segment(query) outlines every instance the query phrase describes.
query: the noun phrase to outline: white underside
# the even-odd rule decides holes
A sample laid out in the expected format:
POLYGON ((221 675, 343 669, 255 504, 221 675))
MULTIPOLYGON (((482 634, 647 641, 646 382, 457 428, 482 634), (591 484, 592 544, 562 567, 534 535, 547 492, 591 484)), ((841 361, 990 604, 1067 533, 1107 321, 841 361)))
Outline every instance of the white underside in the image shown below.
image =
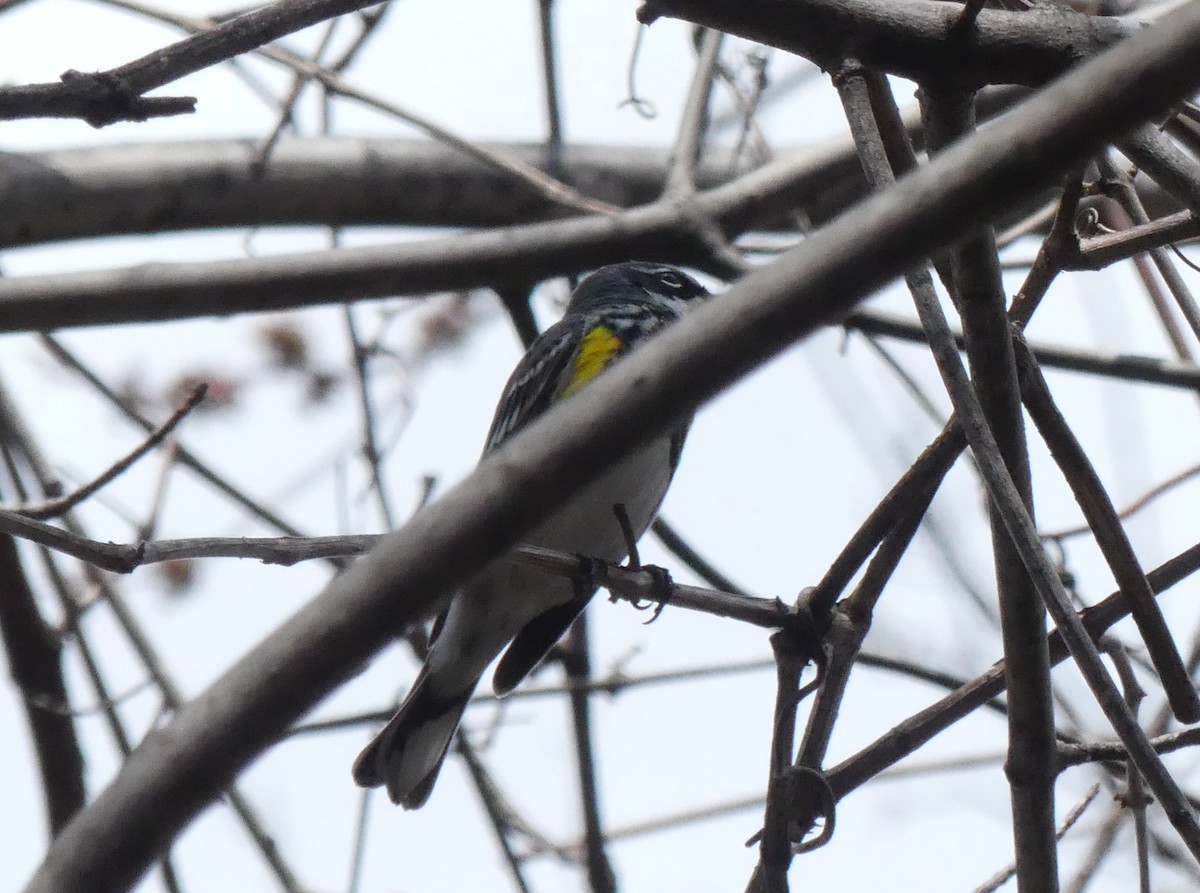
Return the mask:
MULTIPOLYGON (((499 560, 454 598, 444 626, 428 658, 428 672, 440 692, 451 693, 474 684, 494 658, 529 621, 551 607, 569 601, 575 594, 570 580, 499 560)), ((626 539, 612 507, 620 502, 626 508, 635 537, 641 537, 655 516, 670 482, 670 439, 664 437, 619 463, 531 533, 524 541, 553 550, 587 555, 609 561, 622 561, 627 555, 626 539)))

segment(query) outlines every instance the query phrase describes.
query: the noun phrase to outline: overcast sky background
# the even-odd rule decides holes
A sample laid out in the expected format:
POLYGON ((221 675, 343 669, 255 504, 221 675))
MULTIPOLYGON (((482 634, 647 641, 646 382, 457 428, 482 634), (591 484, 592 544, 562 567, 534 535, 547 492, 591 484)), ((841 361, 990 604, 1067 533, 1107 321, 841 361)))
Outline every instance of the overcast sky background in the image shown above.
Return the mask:
MULTIPOLYGON (((859 337, 827 330, 730 390, 699 414, 663 514, 715 563, 752 592, 790 600, 819 576, 863 518, 937 431, 859 337)), ((258 315, 225 319, 64 332, 62 339, 112 382, 136 378, 159 388, 184 370, 212 369, 246 382, 235 411, 189 419, 180 440, 251 493, 312 534, 377 531, 380 521, 370 499, 345 500, 367 481, 357 457, 360 425, 354 388, 344 385, 325 406, 308 406, 298 377, 264 375, 258 315)), ((635 690, 593 702, 603 813, 611 829, 762 792, 766 773, 775 674, 768 671, 635 690)), ((401 2, 348 77, 472 139, 536 141, 544 135, 535 3, 401 2)), ((1011 860, 1007 791, 1000 763, 949 773, 939 785, 920 775, 875 783, 842 803, 832 845, 796 860, 793 881, 818 889, 970 890, 1011 860)), ((461 343, 414 366, 380 360, 374 368, 381 431, 401 433, 385 464, 394 503, 402 513, 416 504, 427 473, 444 489, 471 470, 520 343, 497 303, 483 294, 472 301, 473 325, 461 343)), ((561 0, 557 7, 566 140, 579 143, 670 145, 694 62, 687 28, 665 20, 647 30, 636 75, 639 91, 660 110, 651 121, 622 106, 636 28, 633 3, 561 0)), ((284 570, 247 561, 205 561, 187 598, 172 598, 152 569, 119 581, 185 694, 196 694, 321 588, 329 572, 317 562, 284 570)), ((371 732, 362 728, 290 739, 257 763, 239 782, 307 889, 345 890, 359 799, 348 766, 371 732)), ((510 883, 465 771, 452 756, 427 807, 410 814, 373 795, 362 890, 508 890, 510 883)), ((1119 505, 1194 461, 1198 419, 1194 396, 1055 373, 1050 382, 1119 505)), ((507 796, 549 838, 567 843, 581 831, 566 701, 539 697, 472 709, 467 720, 507 796)), ((0 17, 0 78, 13 84, 55 80, 62 71, 110 68, 178 38, 178 32, 102 4, 37 0, 0 17)), ((969 677, 1000 656, 999 643, 926 540, 920 540, 882 601, 867 647, 969 677)), ((139 441, 140 435, 47 358, 31 336, 3 336, 0 374, 64 477, 85 481, 139 441)), ((770 657, 766 632, 671 608, 649 627, 645 615, 601 599, 592 608, 596 672, 620 665, 630 674, 770 657)), ((19 121, 0 126, 0 151, 17 152, 148 140, 267 135, 275 117, 226 67, 188 77, 163 92, 198 96, 196 115, 95 130, 73 121, 19 121)), ((616 842, 611 851, 622 890, 740 890, 758 853, 741 845, 760 826, 758 810, 616 842)), ((1168 353, 1127 269, 1061 279, 1029 331, 1032 339, 1156 356, 1168 353)), ((326 233, 293 229, 268 232, 141 237, 3 251, 0 266, 7 276, 326 247, 326 233)), ((0 752, 8 768, 0 819, 0 889, 16 889, 36 866, 46 845, 39 781, 17 692, 7 679, 0 692, 0 752)), ((228 809, 218 805, 187 831, 174 851, 185 890, 270 889, 275 885, 228 809)), ((856 672, 829 755, 833 764, 943 693, 867 667, 856 672)), ((269 534, 183 469, 173 473, 159 537, 269 534)), ((973 584, 991 595, 990 553, 979 490, 961 463, 934 505, 973 584)), ((846 129, 828 80, 820 74, 765 113, 762 125, 778 148, 844 136, 846 129)), ((127 542, 148 508, 160 466, 153 458, 135 467, 81 512, 95 538, 127 542)), ((1195 487, 1180 490, 1130 522, 1131 536, 1147 568, 1194 542, 1195 487)), ((404 690, 418 669, 406 651, 393 647, 316 712, 325 718, 381 707, 404 690)), ((908 763, 1003 752, 1004 719, 981 712, 934 741, 908 763)), ((115 692, 134 691, 145 678, 103 609, 86 618, 115 692)), ((328 368, 347 370, 348 349, 340 307, 291 315, 328 368)), ((1039 522, 1048 529, 1073 525, 1079 515, 1039 442, 1033 439, 1039 522)), ((81 718, 90 792, 101 790, 120 765, 101 715, 81 718)), ((410 128, 341 101, 333 117, 338 134, 412 138, 410 128)), ((1113 588, 1089 544, 1074 540, 1067 553, 1082 592, 1094 601, 1113 588)), ((446 297, 419 300, 388 328, 388 344, 413 354, 419 320, 446 307, 446 297)), ((533 889, 583 889, 583 873, 548 856, 530 864, 533 889)), ((1185 582, 1163 605, 1184 630, 1195 622, 1194 584, 1185 582)), ((158 699, 146 690, 123 703, 123 715, 137 729, 154 720, 158 699)), ((1065 773, 1058 788, 1060 816, 1092 785, 1091 771, 1065 773)), ((1072 670, 1054 674, 1098 732, 1105 729, 1072 670)), ((922 349, 896 344, 894 353, 932 390, 936 379, 922 349)), ((400 303, 364 303, 357 318, 368 337, 400 303)), ((560 284, 544 288, 536 304, 542 325, 554 320, 565 292, 560 284)), ((1122 855, 1097 889, 1124 889, 1133 881, 1132 864, 1122 855)), ((696 581, 647 537, 642 558, 696 581)), ((249 59, 254 73, 284 94, 291 75, 249 59)), ((69 682, 78 705, 92 703, 86 680, 73 657, 69 682)), ((777 81, 808 64, 774 52, 770 72, 777 81)), ((319 115, 311 96, 300 108, 301 133, 315 134, 319 115)), ((225 8, 213 3, 162 3, 192 16, 225 8)), ((398 238, 398 232, 349 232, 345 244, 398 238)), ((907 295, 889 290, 875 305, 908 312, 907 295)), ((733 65, 749 47, 730 40, 723 55, 733 65)), ((301 51, 317 45, 312 32, 285 41, 301 51)), ((1064 866, 1087 846, 1067 837, 1064 866)), ((1037 245, 1025 241, 1010 256, 1030 258, 1037 245)), ((558 682, 552 669, 532 684, 558 682)), ((153 872, 141 888, 162 888, 153 872)))

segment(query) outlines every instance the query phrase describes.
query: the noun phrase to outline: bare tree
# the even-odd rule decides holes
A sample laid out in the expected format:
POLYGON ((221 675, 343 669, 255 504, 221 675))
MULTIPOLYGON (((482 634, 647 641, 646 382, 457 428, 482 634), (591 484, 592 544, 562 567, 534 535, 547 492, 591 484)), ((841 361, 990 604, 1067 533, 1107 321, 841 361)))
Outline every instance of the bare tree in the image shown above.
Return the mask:
MULTIPOLYGON (((785 891, 808 863, 849 879, 880 845, 863 829, 861 797, 911 773, 904 837, 927 848, 921 888, 954 889, 964 864, 982 890, 1014 881, 1021 891, 1192 885, 1200 878, 1200 832, 1186 751, 1196 740, 1200 615, 1157 598, 1200 566, 1191 513, 1162 507, 1194 484, 1199 317, 1185 244, 1200 235, 1200 115, 1189 100, 1200 87, 1200 7, 855 0, 648 0, 637 18, 686 22, 690 69, 672 145, 591 145, 567 140, 565 72, 588 78, 587 64, 565 52, 554 2, 535 5, 545 139, 525 144, 475 139, 412 109, 358 72, 398 41, 442 38, 405 32, 391 4, 292 0, 203 20, 128 0, 102 0, 99 13, 132 12, 188 35, 113 69, 0 88, 0 119, 75 118, 96 127, 186 116, 218 100, 175 83, 194 72, 224 71, 269 108, 254 139, 187 139, 14 152, 0 160, 0 247, 18 268, 30 249, 75 239, 120 256, 121 236, 236 231, 240 241, 216 258, 112 266, 83 251, 72 272, 26 272, 0 279, 0 321, 41 379, 0 370, 3 562, 0 634, 26 717, 50 831, 30 891, 129 889, 156 865, 164 887, 183 891, 214 868, 215 841, 182 858, 179 841, 211 804, 223 802, 280 888, 324 887, 332 862, 360 890, 368 867, 404 886, 440 876, 455 860, 496 859, 493 886, 548 887, 538 868, 552 856, 594 891, 655 885, 625 848, 668 831, 687 847, 703 821, 745 819, 756 859, 740 867, 741 840, 721 831, 719 860, 742 871, 752 891, 785 891), (384 805, 351 787, 348 760, 393 703, 374 673, 353 686, 375 709, 354 710, 338 691, 379 652, 399 641, 411 671, 426 649, 426 621, 475 571, 504 554, 553 574, 591 577, 621 602, 714 618, 687 663, 647 671, 601 660, 592 608, 552 653, 546 675, 512 699, 565 705, 571 717, 539 716, 572 754, 571 780, 540 766, 531 734, 515 758, 503 750, 522 724, 481 692, 454 746, 475 829, 489 828, 498 853, 452 822, 437 849, 397 858, 367 823, 384 805), (782 492, 807 475, 842 476, 849 527, 821 503, 793 511, 775 578, 791 588, 753 594, 727 577, 755 579, 762 559, 702 532, 719 508, 715 481, 677 527, 660 518, 653 533, 678 583, 641 566, 609 567, 519 545, 524 534, 615 461, 795 345, 839 329, 852 352, 821 369, 838 424, 774 391, 769 417, 790 416, 826 452, 824 471, 790 457, 769 472, 782 492), (485 363, 477 337, 498 305, 526 345, 537 335, 537 306, 560 279, 631 257, 681 263, 722 284, 721 295, 520 433, 451 489, 402 461, 415 406, 443 401, 439 422, 450 427, 459 396, 484 385, 461 380, 440 399, 421 370, 452 354, 485 363), (91 357, 63 331, 87 327, 148 339, 152 323, 272 311, 240 329, 256 340, 239 370, 207 328, 196 357, 168 359, 169 376, 141 370, 108 345, 91 357), (226 656, 202 643, 187 659, 163 646, 179 613, 221 598, 244 613, 267 577, 291 593, 284 624, 226 656), (1117 295, 1128 324, 1152 331, 1159 356, 1129 356, 1121 340, 1025 337, 1064 307, 1073 288, 1117 295), (635 768, 603 755, 689 751, 711 770, 690 775, 681 808, 637 798, 638 820, 613 819, 604 804, 637 787, 635 768), (940 852, 963 770, 1006 784, 1007 808, 977 853, 940 852), (122 418, 141 433, 93 474, 71 471, 80 447, 109 449, 96 421, 56 422, 54 390, 63 378, 96 419, 122 418), (1093 415, 1072 406, 1080 379, 1114 405, 1135 385, 1145 397, 1119 428, 1156 448, 1110 456, 1093 415), (354 436, 289 444, 250 439, 242 423, 324 412, 334 403, 354 436), (630 743, 611 716, 653 685, 680 723, 630 743), (339 742, 306 759, 298 788, 254 790, 254 769, 318 740, 339 742), (181 441, 199 435, 204 413, 237 436, 240 466, 227 474, 181 441), (686 739, 681 690, 702 684, 720 739, 686 739), (573 790, 574 830, 564 832, 547 798, 519 791, 504 768, 513 764, 547 790, 573 790), (147 611, 129 573, 146 566, 183 596, 167 611, 147 611), (362 107, 421 137, 355 137, 339 118, 362 107), (896 767, 945 731, 992 746, 896 767), (960 608, 972 618, 952 633, 973 643, 958 666, 929 642, 960 608), (814 142, 808 132, 835 96, 847 135, 814 142), (315 480, 342 514, 307 509, 305 527, 289 522, 315 480), (742 729, 729 691, 775 703, 742 729), (1111 477, 1136 465, 1137 499, 1113 498, 1111 477), (732 657, 721 646, 749 628, 757 653, 732 657), (862 302, 886 287, 915 314, 862 302), (250 571, 246 559, 305 568, 301 586, 279 568, 250 571), (300 231, 311 250, 276 249, 275 236, 300 231), (732 763, 759 781, 731 798, 732 763), (896 431, 891 406, 864 407, 858 393, 905 406, 896 431), (272 490, 257 477, 269 465, 294 484, 272 490), (911 450, 916 418, 940 431, 911 450), (904 79, 918 86, 915 109, 896 99, 904 79), (881 680, 908 687, 899 711, 881 680), (218 587, 196 579, 217 565, 227 574, 218 587), (1151 512, 1170 533, 1135 526, 1151 512), (880 493, 861 482, 891 475, 880 493)), ((625 115, 650 110, 635 48, 625 115)), ((35 805, 24 799, 6 807, 29 825, 35 805)))

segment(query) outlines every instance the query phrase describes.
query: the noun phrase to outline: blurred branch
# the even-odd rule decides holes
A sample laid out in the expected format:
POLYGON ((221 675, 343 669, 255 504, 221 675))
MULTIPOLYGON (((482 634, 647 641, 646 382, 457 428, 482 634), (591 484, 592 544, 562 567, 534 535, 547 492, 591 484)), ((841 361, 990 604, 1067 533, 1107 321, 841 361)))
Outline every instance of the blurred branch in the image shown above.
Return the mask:
MULTIPOLYGON (((1118 519, 1125 520, 1146 508, 1161 496, 1200 475, 1200 463, 1185 469, 1168 478, 1152 488, 1117 512, 1118 519)), ((1043 537, 1049 541, 1062 540, 1091 532, 1091 528, 1085 524, 1076 527, 1042 532, 1043 537)))
MULTIPOLYGON (((119 395, 77 357, 52 335, 44 333, 38 336, 41 344, 53 358, 77 374, 100 396, 134 425, 149 434, 153 433, 158 427, 140 414, 137 408, 127 399, 119 395)), ((175 460, 190 469, 228 498, 254 516, 288 536, 298 537, 303 536, 299 530, 253 499, 212 470, 188 449, 177 443, 174 448, 175 460)))
POLYGON ((1116 145, 1131 161, 1173 195, 1187 208, 1194 213, 1200 213, 1200 168, 1195 159, 1184 152, 1169 138, 1156 127, 1150 124, 1143 124, 1126 137, 1117 141, 1116 145))
MULTIPOLYGON (((1168 386, 1200 391, 1200 368, 1190 363, 1153 357, 1102 353, 1043 343, 1031 342, 1028 347, 1040 365, 1051 368, 1097 375, 1116 380, 1168 386)), ((840 324, 847 329, 918 343, 926 343, 926 336, 918 323, 896 314, 872 310, 858 310, 843 319, 840 324)), ((964 342, 962 334, 952 333, 957 345, 962 349, 964 342)))
MULTIPOLYGON (((133 233, 268 225, 490 227, 572 216, 579 213, 547 199, 528 185, 472 157, 430 140, 333 137, 289 137, 276 143, 268 166, 259 165, 260 146, 253 140, 212 139, 171 142, 171 152, 162 152, 161 144, 145 143, 5 154, 0 193, 6 212, 0 223, 0 247, 133 233), (47 213, 47 206, 66 210, 47 213)), ((670 154, 661 147, 571 145, 562 148, 558 173, 569 184, 608 203, 625 207, 650 202, 659 194, 670 154)), ((837 140, 783 155, 796 166, 793 185, 820 220, 827 218, 817 184, 855 173, 837 140)), ((697 168, 697 185, 708 190, 747 171, 727 151, 710 150, 697 168)), ((478 145, 550 173, 543 148, 538 144, 486 142, 478 145)))
MULTIPOLYGON (((725 664, 714 664, 632 676, 619 667, 600 677, 595 676, 581 688, 589 694, 603 694, 613 699, 631 689, 699 680, 776 669, 776 661, 757 660, 725 664)), ((857 661, 860 666, 888 671, 944 689, 957 690, 968 683, 960 677, 939 672, 911 661, 902 660, 864 650, 858 653, 857 661)), ((385 722, 395 713, 394 709, 378 710, 300 723, 288 730, 288 737, 357 727, 366 724, 385 722)), ((569 682, 565 685, 521 687, 503 697, 506 702, 543 698, 560 697, 578 687, 569 682)), ((501 698, 497 695, 487 692, 474 694, 472 704, 496 704, 501 698)), ((992 699, 980 705, 1002 716, 1006 711, 1006 706, 1001 699, 992 699)))
MULTIPOLYGON (((1139 893, 1151 893, 1150 870, 1150 849, 1146 809, 1154 801, 1145 794, 1145 785, 1137 768, 1131 758, 1126 763, 1126 782, 1124 791, 1120 795, 1120 800, 1125 809, 1129 810, 1134 823, 1136 856, 1139 870, 1139 893)), ((1122 686, 1126 702, 1132 714, 1137 718, 1140 706, 1145 697, 1145 693, 1137 679, 1128 650, 1119 640, 1107 635, 1099 644, 1113 663, 1122 686)))
POLYGON ((750 594, 726 576, 714 566, 688 542, 682 536, 673 526, 660 516, 651 524, 651 530, 665 549, 682 562, 712 588, 738 595, 750 594))
POLYGON ((524 874, 521 858, 514 849, 509 835, 517 829, 519 821, 470 742, 460 728, 455 736, 453 747, 463 759, 487 815, 498 844, 503 854, 515 886, 520 893, 530 893, 530 888, 524 874))
POLYGON ((697 33, 697 63, 683 110, 662 195, 662 202, 676 207, 680 213, 679 228, 705 249, 708 256, 707 267, 724 278, 734 278, 749 267, 741 254, 731 248, 726 235, 711 210, 697 201, 695 173, 709 124, 711 96, 720 61, 720 50, 724 35, 721 31, 704 30, 697 33))
MULTIPOLYGON (((550 219, 577 214, 496 167, 441 143, 423 139, 296 137, 273 146, 270 165, 263 166, 259 141, 219 139, 173 141, 168 153, 157 142, 5 154, 0 189, 0 247, 121 234, 267 225, 391 225, 488 227, 550 219)), ((489 154, 512 157, 611 205, 630 208, 658 198, 669 167, 670 150, 654 147, 566 144, 552 167, 540 144, 475 142, 489 154)), ((817 144, 776 153, 789 174, 772 185, 787 194, 788 204, 774 221, 765 219, 756 225, 788 225, 789 211, 799 207, 815 225, 827 221, 861 197, 864 188, 851 141, 836 137, 817 144)), ((721 146, 709 146, 694 171, 697 188, 710 189, 745 173, 751 167, 721 146)), ((1020 98, 1010 89, 986 92, 989 117, 1000 115, 1020 98)), ((911 114, 905 124, 919 141, 921 127, 911 114)))
MULTIPOLYGON (((605 212, 613 209, 581 193, 551 176, 513 157, 491 151, 481 144, 461 137, 427 117, 399 106, 380 96, 371 93, 342 78, 336 69, 321 66, 278 45, 255 48, 256 53, 281 64, 320 83, 328 95, 335 95, 356 101, 417 128, 432 138, 524 183, 548 200, 580 211, 605 212)), ((182 16, 149 6, 137 0, 102 0, 107 4, 133 11, 187 30, 207 33, 214 23, 211 19, 182 16)), ((261 155, 256 152, 256 167, 262 168, 261 155)))
POLYGON ((396 525, 396 517, 392 508, 382 468, 381 455, 377 444, 375 411, 369 382, 370 370, 370 351, 360 338, 353 307, 344 305, 343 313, 357 388, 362 435, 360 450, 370 472, 372 487, 385 529, 393 529, 396 525))
POLYGON ((718 65, 723 32, 705 29, 700 36, 697 62, 685 104, 666 179, 665 192, 677 198, 686 198, 695 193, 695 173, 708 127, 710 98, 718 65))
MULTIPOLYGON (((313 80, 307 71, 297 70, 293 78, 292 90, 281 104, 276 125, 256 153, 255 168, 261 173, 267 165, 273 151, 284 131, 289 126, 295 131, 295 108, 304 90, 313 80)), ((373 35, 377 32, 387 12, 393 5, 389 2, 384 2, 373 10, 359 13, 360 31, 349 46, 332 62, 325 67, 330 71, 338 75, 348 68, 373 35)), ((313 55, 312 64, 320 66, 320 60, 337 30, 337 21, 330 21, 319 45, 313 55)))
MULTIPOLYGON (((1182 360, 1195 362, 1195 339, 1200 338, 1200 308, 1178 268, 1175 257, 1163 246, 1154 246, 1143 255, 1134 255, 1134 263, 1143 283, 1177 356, 1182 360), (1175 313, 1150 269, 1147 258, 1152 261, 1192 333, 1192 340, 1188 340, 1181 331, 1175 313)), ((1122 230, 1149 223, 1149 217, 1130 179, 1116 164, 1107 152, 1098 158, 1098 166, 1103 178, 1101 185, 1107 194, 1112 194, 1116 201, 1098 205, 1098 209, 1113 229, 1122 230)))
MULTIPOLYGON (((497 282, 564 275, 637 256, 704 265, 709 252, 686 235, 682 211, 665 202, 611 215, 593 215, 560 222, 528 225, 385 246, 346 248, 271 257, 190 264, 160 264, 130 269, 0 280, 0 330, 59 328, 68 325, 125 322, 286 308, 408 293, 489 287, 497 282)), ((755 194, 765 184, 756 176, 696 198, 701 211, 718 219, 744 215, 761 198, 779 202, 779 193, 755 194)))
POLYGON ((41 616, 13 537, 0 535, 0 632, 11 676, 24 706, 41 775, 51 836, 56 836, 85 804, 84 764, 70 709, 62 667, 62 641, 41 616))
POLYGON ((542 73, 546 122, 546 147, 550 166, 554 175, 558 177, 563 145, 561 102, 556 62, 557 48, 554 29, 554 0, 539 0, 539 11, 540 39, 542 54, 542 73))
POLYGON ((588 613, 585 609, 575 618, 559 656, 569 685, 568 699, 570 707, 580 802, 584 827, 583 851, 590 893, 616 893, 617 881, 607 851, 607 839, 601 814, 600 797, 588 686, 591 679, 590 645, 588 633, 588 613))
MULTIPOLYGON (((1068 813, 1059 826, 1055 833, 1055 842, 1061 841, 1082 816, 1087 809, 1095 800, 1101 789, 1097 783, 1087 793, 1068 813)), ((1016 862, 999 872, 985 883, 976 889, 973 893, 994 893, 1002 887, 1017 874, 1018 866, 1016 862)))

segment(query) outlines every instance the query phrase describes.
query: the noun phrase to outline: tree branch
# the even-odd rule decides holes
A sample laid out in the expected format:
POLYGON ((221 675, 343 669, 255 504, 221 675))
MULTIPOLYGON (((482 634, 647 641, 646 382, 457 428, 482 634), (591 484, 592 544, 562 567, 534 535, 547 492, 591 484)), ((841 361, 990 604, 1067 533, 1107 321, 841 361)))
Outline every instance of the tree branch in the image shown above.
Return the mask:
POLYGON ((799 54, 832 71, 844 57, 851 56, 863 65, 926 84, 946 83, 970 90, 988 84, 1041 85, 1131 34, 1131 27, 1114 18, 1088 16, 1055 6, 1018 13, 987 9, 981 11, 966 35, 955 28, 962 7, 928 0, 908 0, 901 6, 869 0, 749 0, 734 4, 713 0, 647 0, 638 11, 639 20, 647 24, 660 17, 677 18, 799 54))
POLYGON ((0 536, 0 632, 12 679, 21 695, 41 773, 51 836, 58 834, 85 804, 84 763, 75 730, 62 670, 62 650, 60 637, 42 619, 12 536, 0 536))
POLYGON ((378 4, 379 0, 281 0, 271 5, 234 18, 200 34, 155 51, 125 65, 102 72, 88 73, 69 71, 62 75, 62 83, 40 84, 0 89, 0 120, 34 117, 59 117, 82 118, 95 128, 126 120, 139 121, 151 117, 192 112, 195 100, 189 97, 144 98, 142 94, 326 19, 378 4))
MULTIPOLYGON (((1034 582, 1023 564, 1019 544, 1010 536, 1000 507, 994 499, 988 506, 1009 696, 1008 728, 1009 736, 1005 772, 1010 788, 1016 871, 1021 891, 1056 893, 1058 884, 1055 826, 1055 727, 1048 654, 1043 634, 1047 614, 1034 582)), ((982 417, 994 436, 1000 457, 1031 520, 1034 516, 1032 481, 1010 328, 994 233, 989 226, 973 231, 951 251, 951 292, 961 317, 972 388, 979 401, 982 417)), ((932 151, 940 151, 975 130, 972 95, 954 87, 923 88, 921 94, 932 151)), ((948 388, 960 419, 966 414, 952 388, 948 388)), ((927 317, 918 295, 918 309, 928 333, 927 317)), ((971 441, 972 452, 981 465, 978 441, 971 441)), ((964 431, 971 440, 971 424, 964 422, 964 431)), ((937 356, 937 347, 930 332, 931 347, 937 356)))
POLYGON ((986 129, 961 142, 881 195, 874 196, 768 266, 749 274, 725 295, 702 307, 513 437, 503 448, 485 458, 470 476, 335 579, 313 600, 144 742, 125 764, 111 785, 57 837, 27 889, 32 893, 87 887, 100 893, 132 886, 165 844, 288 726, 392 640, 396 630, 431 611, 441 599, 636 445, 658 435, 745 372, 844 312, 867 293, 990 217, 1011 200, 1047 186, 1109 139, 1200 86, 1200 6, 1189 4, 1051 85, 1012 115, 1006 127, 986 129))

